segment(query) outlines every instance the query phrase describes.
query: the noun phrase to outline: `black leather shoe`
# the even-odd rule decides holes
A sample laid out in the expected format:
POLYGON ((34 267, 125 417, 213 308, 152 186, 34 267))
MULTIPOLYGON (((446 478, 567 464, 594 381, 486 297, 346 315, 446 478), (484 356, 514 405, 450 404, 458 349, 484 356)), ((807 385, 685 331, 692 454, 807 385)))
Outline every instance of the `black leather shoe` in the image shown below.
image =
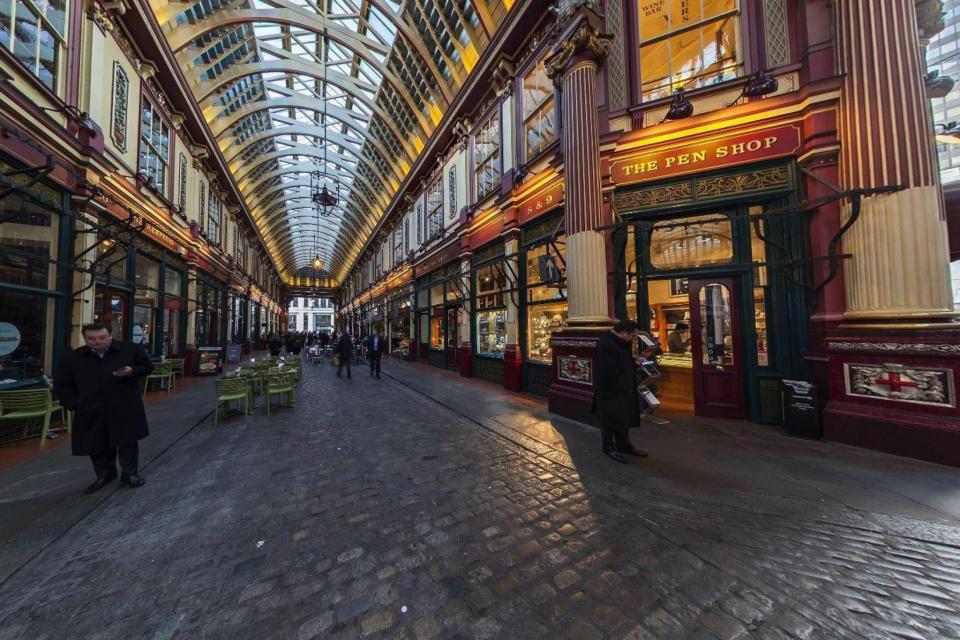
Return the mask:
POLYGON ((621 452, 626 454, 644 458, 648 457, 648 452, 634 448, 632 449, 621 452))
POLYGON ((141 487, 146 483, 143 477, 137 474, 130 474, 132 475, 121 477, 121 485, 126 486, 133 488, 141 487))
POLYGON ((111 476, 107 476, 99 477, 82 492, 85 494, 91 494, 99 490, 117 478, 116 474, 111 476))
POLYGON ((626 459, 622 453, 616 451, 610 450, 608 451, 604 451, 604 454, 618 462, 622 463, 626 463, 626 459))

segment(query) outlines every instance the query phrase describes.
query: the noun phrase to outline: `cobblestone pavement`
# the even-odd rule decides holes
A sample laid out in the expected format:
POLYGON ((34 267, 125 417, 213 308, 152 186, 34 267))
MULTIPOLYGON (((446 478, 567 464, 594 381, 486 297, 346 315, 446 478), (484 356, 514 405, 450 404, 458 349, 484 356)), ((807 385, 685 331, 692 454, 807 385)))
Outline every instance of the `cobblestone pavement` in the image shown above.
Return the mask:
POLYGON ((632 638, 766 638, 960 638, 960 527, 948 522, 920 523, 911 533, 841 508, 812 504, 808 500, 751 494, 718 501, 645 477, 641 465, 596 465, 597 451, 572 441, 563 464, 489 430, 391 378, 376 382, 358 367, 352 380, 336 378, 331 368, 306 366, 296 408, 229 419, 215 428, 210 420, 188 433, 144 470, 148 483, 143 489, 118 491, 0 586, 0 638, 231 638, 632 638))

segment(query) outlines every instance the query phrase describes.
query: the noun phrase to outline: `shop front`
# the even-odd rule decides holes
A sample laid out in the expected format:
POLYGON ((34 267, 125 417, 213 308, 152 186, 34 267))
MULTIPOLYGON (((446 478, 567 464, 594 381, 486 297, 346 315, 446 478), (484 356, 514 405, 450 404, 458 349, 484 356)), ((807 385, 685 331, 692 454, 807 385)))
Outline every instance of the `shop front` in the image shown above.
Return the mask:
MULTIPOLYGON (((507 271, 508 267, 503 240, 499 239, 476 251, 472 257, 472 266, 474 299, 473 346, 473 376, 499 384, 504 384, 504 361, 508 340, 508 304, 510 296, 516 294, 515 289, 510 289, 507 271)), ((511 306, 516 309, 516 304, 511 306)))
POLYGON ((201 273, 198 278, 197 285, 197 295, 195 319, 196 347, 224 347, 226 342, 227 317, 227 293, 223 284, 201 273))
POLYGON ((137 240, 129 257, 132 263, 134 288, 130 332, 130 340, 143 346, 149 355, 156 357, 181 357, 185 350, 185 325, 184 320, 186 308, 183 293, 183 276, 186 266, 182 259, 167 250, 143 240, 137 240))
POLYGON ((616 316, 636 319, 664 348, 659 365, 664 376, 657 381, 657 391, 664 408, 693 415, 775 422, 780 421, 780 380, 804 375, 807 327, 805 308, 804 230, 800 216, 775 212, 796 197, 797 168, 791 160, 685 177, 615 192, 615 208, 625 222, 612 233, 617 272, 616 316))
MULTIPOLYGON (((70 260, 69 241, 71 234, 71 221, 64 213, 66 194, 39 181, 35 184, 15 188, 0 200, 0 278, 0 380, 25 380, 54 373, 57 360, 67 342, 70 307, 69 270, 59 265, 70 260)), ((0 162, 5 171, 16 170, 5 163, 0 162)), ((27 176, 18 176, 13 184, 20 184, 19 179, 27 176)))
POLYGON ((411 318, 411 303, 412 287, 407 285, 390 294, 387 305, 389 326, 389 351, 392 356, 406 360, 410 358, 411 350, 410 338, 411 318))
POLYGON ((441 368, 459 369, 460 324, 464 310, 464 301, 469 295, 464 286, 464 275, 461 271, 461 265, 456 259, 459 254, 459 246, 453 245, 415 268, 415 274, 425 271, 425 275, 416 280, 417 338, 420 349, 419 359, 441 368))
POLYGON ((566 252, 565 236, 563 232, 563 211, 533 222, 522 230, 522 255, 520 280, 523 285, 523 299, 521 337, 524 360, 523 367, 523 390, 546 397, 551 384, 553 351, 551 345, 551 338, 553 334, 566 328, 568 311, 565 287, 560 275, 564 267, 566 252))

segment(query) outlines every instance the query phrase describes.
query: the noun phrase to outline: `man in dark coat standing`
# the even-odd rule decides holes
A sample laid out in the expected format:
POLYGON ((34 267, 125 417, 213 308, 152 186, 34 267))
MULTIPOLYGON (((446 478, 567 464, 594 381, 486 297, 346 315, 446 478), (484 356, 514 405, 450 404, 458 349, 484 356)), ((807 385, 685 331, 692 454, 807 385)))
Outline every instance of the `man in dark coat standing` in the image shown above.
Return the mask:
POLYGON ((335 349, 339 358, 339 362, 337 374, 340 378, 343 367, 346 366, 348 379, 352 377, 351 370, 351 364, 353 347, 351 338, 348 332, 344 331, 341 335, 335 349))
POLYGON ((93 493, 117 478, 116 462, 119 458, 122 484, 132 487, 142 486, 145 482, 139 473, 139 440, 148 436, 148 428, 139 381, 153 371, 153 365, 141 345, 113 341, 110 324, 96 323, 81 328, 86 345, 65 353, 54 380, 54 395, 66 409, 73 411, 72 455, 90 455, 97 477, 96 481, 86 488, 84 493, 93 493))
POLYGON ((381 365, 382 357, 386 350, 385 342, 380 334, 375 328, 373 334, 368 338, 366 346, 367 350, 367 355, 370 367, 370 375, 373 376, 375 375, 377 379, 381 379, 381 365))
POLYGON ((594 411, 601 421, 603 452, 611 458, 619 462, 626 462, 625 454, 646 457, 647 453, 634 448, 629 439, 629 429, 639 423, 639 407, 635 374, 638 363, 632 356, 631 346, 639 331, 638 323, 628 320, 617 321, 610 331, 600 337, 597 344, 597 364, 594 411))

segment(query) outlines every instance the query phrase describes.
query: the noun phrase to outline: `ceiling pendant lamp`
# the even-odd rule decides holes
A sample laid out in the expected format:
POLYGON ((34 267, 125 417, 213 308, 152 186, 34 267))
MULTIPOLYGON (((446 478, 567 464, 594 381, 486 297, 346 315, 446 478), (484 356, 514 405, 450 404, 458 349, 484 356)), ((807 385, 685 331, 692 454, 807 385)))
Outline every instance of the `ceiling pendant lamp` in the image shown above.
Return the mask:
POLYGON ((323 266, 323 262, 319 255, 320 254, 316 254, 313 259, 312 263, 313 269, 320 270, 323 266))

